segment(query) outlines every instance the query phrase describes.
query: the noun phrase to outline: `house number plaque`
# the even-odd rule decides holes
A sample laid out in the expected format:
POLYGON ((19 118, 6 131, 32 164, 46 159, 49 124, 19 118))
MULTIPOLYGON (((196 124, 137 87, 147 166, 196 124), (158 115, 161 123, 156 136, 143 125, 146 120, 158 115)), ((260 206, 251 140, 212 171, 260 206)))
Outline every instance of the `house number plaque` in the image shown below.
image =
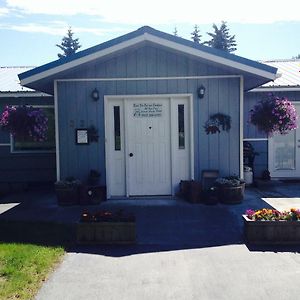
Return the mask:
POLYGON ((134 103, 133 106, 133 116, 136 117, 161 117, 162 115, 162 104, 156 103, 134 103))

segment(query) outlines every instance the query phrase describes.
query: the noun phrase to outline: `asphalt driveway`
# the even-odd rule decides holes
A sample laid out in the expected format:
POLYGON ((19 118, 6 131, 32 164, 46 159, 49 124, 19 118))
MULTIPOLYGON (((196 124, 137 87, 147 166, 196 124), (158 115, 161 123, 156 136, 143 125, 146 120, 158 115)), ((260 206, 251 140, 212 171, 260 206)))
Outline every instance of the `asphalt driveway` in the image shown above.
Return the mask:
MULTIPOLYGON (((298 299, 300 291, 300 247, 278 248, 270 247, 258 248, 248 247, 244 244, 242 214, 249 208, 255 209, 270 206, 280 209, 286 206, 300 207, 300 185, 277 185, 269 189, 248 189, 243 203, 238 205, 223 205, 209 206, 201 204, 193 205, 177 199, 119 200, 108 201, 97 207, 87 207, 92 210, 103 209, 115 210, 121 208, 135 213, 137 220, 137 246, 74 246, 66 255, 63 261, 43 286, 38 294, 36 299, 51 300, 86 299, 90 300, 113 299, 124 300, 147 299, 151 300, 190 299, 298 299)), ((2 207, 0 220, 28 220, 76 223, 83 208, 77 206, 65 208, 57 207, 53 194, 40 192, 11 196, 2 207)))

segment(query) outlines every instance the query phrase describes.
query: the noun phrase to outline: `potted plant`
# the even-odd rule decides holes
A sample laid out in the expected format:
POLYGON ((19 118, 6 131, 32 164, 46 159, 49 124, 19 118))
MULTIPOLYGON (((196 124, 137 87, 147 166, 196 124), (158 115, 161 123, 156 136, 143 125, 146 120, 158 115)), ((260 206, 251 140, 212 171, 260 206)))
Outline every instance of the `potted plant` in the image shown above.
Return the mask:
POLYGON ((88 179, 88 184, 94 186, 99 185, 100 177, 101 177, 101 173, 96 170, 92 169, 89 174, 88 179))
POLYGON ((135 219, 134 215, 130 214, 126 214, 122 209, 114 213, 110 211, 99 211, 95 213, 85 212, 82 213, 79 223, 77 225, 77 243, 82 244, 130 244, 135 243, 136 239, 136 226, 135 219))
POLYGON ((215 183, 217 188, 218 188, 218 194, 219 200, 221 203, 228 204, 236 204, 241 203, 244 197, 245 185, 245 181, 236 176, 229 176, 227 177, 218 178, 215 183))
POLYGON ((74 205, 79 203, 79 198, 81 183, 82 182, 72 177, 68 177, 64 180, 58 181, 55 184, 55 192, 58 200, 58 204, 64 206, 74 205))
POLYGON ((259 244, 280 244, 284 245, 291 244, 300 244, 300 210, 293 208, 288 211, 281 212, 274 209, 263 208, 263 209, 256 210, 248 209, 243 216, 244 226, 244 230, 245 238, 248 243, 259 244))
POLYGON ((272 136, 275 133, 285 134, 292 130, 297 129, 297 118, 298 118, 295 106, 285 97, 280 98, 273 95, 274 94, 269 94, 267 99, 262 100, 254 106, 254 107, 250 112, 250 122, 257 127, 259 131, 265 132, 268 136, 272 136))
POLYGON ((0 125, 3 129, 8 131, 15 137, 20 139, 31 138, 35 141, 43 141, 47 139, 48 120, 43 110, 39 108, 34 108, 31 106, 22 105, 24 106, 9 106, 7 105, 4 110, 1 116, 0 121, 0 125))

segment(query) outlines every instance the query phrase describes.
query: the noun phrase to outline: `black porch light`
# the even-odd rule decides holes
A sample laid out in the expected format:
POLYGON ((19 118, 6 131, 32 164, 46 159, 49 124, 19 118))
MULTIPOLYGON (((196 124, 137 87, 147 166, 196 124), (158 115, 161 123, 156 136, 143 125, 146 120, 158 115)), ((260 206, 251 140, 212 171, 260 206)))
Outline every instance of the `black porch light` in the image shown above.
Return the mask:
POLYGON ((94 101, 98 101, 99 99, 99 90, 98 92, 97 88, 96 88, 92 91, 91 96, 94 101))
POLYGON ((206 88, 205 90, 205 88, 202 84, 198 89, 197 92, 198 96, 200 99, 204 98, 206 88))

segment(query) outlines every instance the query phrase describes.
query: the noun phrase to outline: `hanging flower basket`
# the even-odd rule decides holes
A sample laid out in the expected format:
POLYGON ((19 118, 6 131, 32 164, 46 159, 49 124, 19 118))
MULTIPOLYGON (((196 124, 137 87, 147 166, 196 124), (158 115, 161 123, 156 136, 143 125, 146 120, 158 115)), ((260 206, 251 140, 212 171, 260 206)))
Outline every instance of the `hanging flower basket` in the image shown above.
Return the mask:
POLYGON ((3 129, 8 131, 15 137, 20 139, 31 138, 35 141, 41 142, 47 139, 48 121, 47 117, 42 109, 24 105, 22 106, 9 106, 7 105, 4 110, 0 118, 0 125, 3 129))
POLYGON ((250 122, 257 127, 259 131, 266 133, 268 136, 272 136, 274 133, 287 134, 288 132, 297 128, 297 118, 298 118, 296 110, 293 104, 285 97, 280 98, 276 97, 272 94, 269 94, 268 98, 262 100, 257 104, 254 107, 250 112, 250 122))
POLYGON ((210 116, 210 117, 206 122, 204 126, 204 127, 206 134, 214 134, 218 132, 219 134, 221 131, 221 130, 225 131, 229 131, 231 127, 231 117, 227 115, 221 113, 217 113, 210 116))

